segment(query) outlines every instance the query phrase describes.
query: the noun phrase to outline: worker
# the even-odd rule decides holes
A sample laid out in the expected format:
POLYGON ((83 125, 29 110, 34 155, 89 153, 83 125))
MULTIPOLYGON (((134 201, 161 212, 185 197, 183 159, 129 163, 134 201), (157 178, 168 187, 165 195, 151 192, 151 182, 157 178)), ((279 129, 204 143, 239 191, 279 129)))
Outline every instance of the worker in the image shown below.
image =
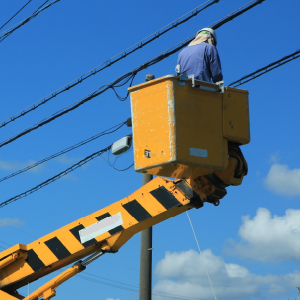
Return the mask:
POLYGON ((221 64, 217 49, 216 48, 217 42, 217 38, 216 34, 214 30, 210 28, 203 28, 197 32, 194 40, 190 42, 188 46, 180 52, 178 56, 178 60, 177 64, 179 64, 181 69, 181 73, 188 75, 194 75, 196 79, 203 81, 209 82, 213 81, 215 83, 223 80, 221 64))

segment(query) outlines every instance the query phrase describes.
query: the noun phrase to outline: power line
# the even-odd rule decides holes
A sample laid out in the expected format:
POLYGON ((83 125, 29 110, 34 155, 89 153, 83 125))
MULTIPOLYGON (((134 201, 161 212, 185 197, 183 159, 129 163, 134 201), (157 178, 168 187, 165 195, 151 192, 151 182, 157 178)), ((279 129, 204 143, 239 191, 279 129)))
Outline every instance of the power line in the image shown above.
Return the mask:
POLYGON ((110 88, 112 88, 121 81, 123 86, 125 84, 131 79, 131 85, 136 73, 132 72, 130 72, 113 81, 109 84, 103 86, 99 88, 93 92, 77 101, 73 103, 59 111, 51 115, 30 127, 0 143, 0 148, 10 143, 24 135, 28 134, 29 132, 33 131, 46 124, 67 113, 75 109, 99 95, 103 93, 110 88))
POLYGON ((58 89, 26 108, 14 115, 10 117, 5 120, 0 124, 0 128, 12 122, 21 117, 34 110, 40 106, 46 103, 58 95, 70 89, 79 84, 93 75, 94 75, 109 67, 122 59, 126 57, 150 43, 158 38, 167 32, 180 25, 186 22, 193 17, 199 14, 199 13, 215 3, 219 3, 219 0, 208 0, 204 3, 172 22, 157 31, 123 51, 106 61, 84 74, 58 89), (213 1, 204 7, 203 6, 211 1, 213 1))
POLYGON ((103 131, 102 132, 76 144, 58 152, 33 164, 30 165, 7 176, 0 178, 0 182, 1 182, 8 179, 27 171, 45 162, 57 157, 61 155, 69 152, 92 141, 100 137, 105 135, 110 134, 118 130, 126 124, 126 121, 125 121, 110 128, 103 131))
MULTIPOLYGON (((92 282, 108 286, 125 290, 134 292, 138 292, 139 287, 137 286, 132 285, 108 279, 95 275, 84 272, 86 274, 103 279, 105 280, 114 282, 115 283, 111 283, 88 277, 89 276, 76 275, 76 277, 92 282), (121 286, 120 284, 124 285, 125 286, 121 286)), ((205 300, 205 299, 183 296, 161 292, 156 292, 152 291, 152 295, 161 296, 159 297, 168 298, 182 300, 205 300)))
POLYGON ((256 6, 256 5, 260 4, 266 0, 253 0, 236 10, 235 11, 207 27, 210 27, 215 30, 217 29, 228 22, 232 20, 240 15, 256 6))
MULTIPOLYGON (((59 111, 44 119, 32 126, 15 135, 4 141, 0 143, 0 148, 10 143, 24 135, 32 131, 37 129, 42 126, 69 112, 77 108, 83 104, 89 101, 98 96, 106 91, 111 88, 113 89, 118 83, 122 82, 121 85, 125 84, 131 80, 131 85, 134 78, 137 73, 163 60, 173 54, 177 52, 189 44, 194 37, 194 35, 150 60, 106 85, 104 85, 88 95, 73 103, 59 111)), ((244 6, 234 12, 234 13, 227 16, 227 19, 221 19, 222 25, 232 20, 246 11, 265 0, 253 0, 249 2, 247 7, 244 6), (252 4, 255 1, 257 3, 252 4)), ((217 27, 221 27, 217 24, 211 27, 213 28, 217 27)), ((123 102, 125 98, 121 98, 123 102)))
POLYGON ((121 283, 123 282, 113 280, 97 275, 86 272, 81 273, 83 274, 87 274, 87 275, 95 277, 109 281, 123 285, 135 288, 139 288, 136 286, 125 283, 121 283))
POLYGON ((283 57, 283 58, 272 63, 262 68, 261 68, 254 72, 250 74, 243 77, 236 81, 231 83, 229 86, 231 86, 236 87, 246 83, 259 77, 265 74, 266 73, 271 71, 283 65, 300 57, 300 49, 295 52, 287 56, 283 57))
POLYGON ((50 1, 49 0, 45 1, 41 6, 39 6, 37 10, 38 10, 42 7, 48 2, 50 1))
POLYGON ((9 246, 13 246, 10 244, 6 243, 2 241, 0 241, 0 243, 2 243, 9 246))
POLYGON ((35 187, 9 199, 1 203, 0 204, 0 208, 1 208, 11 203, 27 196, 35 192, 49 184, 57 180, 71 172, 78 168, 109 150, 111 147, 111 145, 99 151, 94 153, 82 160, 68 168, 62 172, 43 182, 35 187))
POLYGON ((15 230, 19 231, 23 233, 31 236, 36 238, 38 236, 36 236, 24 231, 10 225, 5 223, 6 222, 1 221, 1 220, 0 218, 0 223, 7 227, 9 227, 15 230))
POLYGON ((125 152, 120 155, 118 155, 114 162, 112 164, 110 163, 109 152, 106 153, 108 153, 108 157, 106 160, 102 155, 101 158, 107 162, 110 167, 117 171, 126 171, 132 167, 133 165, 134 167, 134 163, 133 163, 129 166, 123 169, 119 169, 115 167, 114 166, 117 160, 123 155, 133 149, 133 146, 130 146, 132 147, 125 152))
POLYGON ((138 292, 138 289, 134 289, 129 287, 123 286, 118 285, 109 283, 92 278, 85 276, 80 275, 76 275, 76 277, 89 281, 97 283, 104 285, 113 287, 125 290, 130 291, 138 292))
POLYGON ((1 42, 5 39, 16 30, 27 23, 34 18, 41 12, 53 5, 59 1, 61 0, 55 0, 53 1, 47 5, 36 11, 30 16, 25 19, 12 27, 9 29, 0 34, 0 42, 1 42))
POLYGON ((0 27, 0 30, 11 21, 14 17, 18 15, 18 13, 22 11, 32 0, 29 0, 26 4, 13 15, 9 20, 0 27))

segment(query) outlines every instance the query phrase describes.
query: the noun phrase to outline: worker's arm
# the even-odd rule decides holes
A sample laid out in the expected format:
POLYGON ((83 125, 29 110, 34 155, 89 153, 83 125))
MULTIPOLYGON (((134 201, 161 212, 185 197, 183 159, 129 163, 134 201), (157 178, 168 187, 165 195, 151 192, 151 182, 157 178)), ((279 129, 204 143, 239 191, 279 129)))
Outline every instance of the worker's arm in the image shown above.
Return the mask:
POLYGON ((211 75, 213 82, 215 82, 222 81, 223 79, 221 63, 219 55, 216 47, 215 46, 211 46, 209 49, 209 54, 208 52, 209 57, 208 57, 210 64, 209 63, 210 67, 211 75))

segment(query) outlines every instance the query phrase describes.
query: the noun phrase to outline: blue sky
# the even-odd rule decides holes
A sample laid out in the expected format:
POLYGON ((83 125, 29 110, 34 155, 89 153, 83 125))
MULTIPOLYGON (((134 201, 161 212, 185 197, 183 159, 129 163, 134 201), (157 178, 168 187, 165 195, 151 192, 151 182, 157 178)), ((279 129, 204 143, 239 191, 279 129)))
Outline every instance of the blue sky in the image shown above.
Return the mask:
MULTIPOLYGON (((249 173, 241 186, 228 188, 228 193, 218 208, 208 204, 199 210, 189 211, 217 297, 217 299, 295 299, 300 281, 300 204, 299 111, 298 73, 300 60, 295 60, 242 86, 249 91, 251 136, 251 144, 241 147, 249 166, 249 173)), ((0 122, 6 119, 146 37, 202 3, 194 0, 184 2, 176 0, 152 1, 95 1, 61 0, 12 34, 0 44, 1 50, 0 95, 1 99, 0 122)), ((142 176, 132 168, 124 172, 119 172, 111 168, 104 159, 98 158, 29 196, 0 209, 0 250, 19 243, 26 244, 72 221, 89 214, 125 197, 141 186, 142 176)), ((218 49, 222 63, 225 85, 299 49, 299 20, 300 2, 293 0, 266 0, 261 4, 218 29, 218 49)), ((6 176, 17 170, 90 137, 127 119, 130 115, 130 101, 120 102, 110 90, 73 111, 0 149, 0 178, 6 176)), ((174 299, 175 295, 184 299, 214 299, 187 217, 183 214, 155 226, 153 232, 153 300, 174 299)), ((179 26, 145 47, 52 100, 35 111, 0 129, 1 142, 133 69, 247 3, 240 0, 221 0, 183 25, 179 26)), ((89 266, 86 271, 58 287, 56 299, 92 297, 101 300, 138 300, 139 264, 140 235, 138 233, 117 254, 107 254, 89 266)), ((108 145, 131 132, 129 128, 124 127, 115 133, 98 139, 67 154, 1 183, 1 202, 27 190, 62 171, 78 161, 108 145)), ((146 74, 151 73, 158 77, 174 73, 177 58, 176 54, 139 73, 134 80, 133 85, 144 82, 146 74)), ((2 0, 0 14, 0 26, 8 20, 26 1, 2 0)), ((45 1, 33 0, 3 31, 27 17, 45 1)), ((118 159, 115 166, 121 169, 133 164, 133 156, 131 151, 118 159)), ((54 274, 31 284, 30 289, 35 290, 54 274)), ((121 96, 126 94, 126 87, 119 89, 121 96)), ((27 286, 19 291, 27 296, 27 286)))

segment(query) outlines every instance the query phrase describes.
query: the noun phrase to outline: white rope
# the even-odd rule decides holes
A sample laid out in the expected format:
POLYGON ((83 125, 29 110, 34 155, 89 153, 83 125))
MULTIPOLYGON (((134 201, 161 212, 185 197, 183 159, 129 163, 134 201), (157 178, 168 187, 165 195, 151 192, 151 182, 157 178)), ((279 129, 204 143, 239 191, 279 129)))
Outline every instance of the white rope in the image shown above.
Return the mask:
POLYGON ((200 254, 201 257, 207 274, 207 276, 209 280, 211 287, 215 300, 217 300, 213 287, 208 271, 202 254, 197 238, 195 232, 189 215, 187 211, 186 213, 188 218, 194 235, 196 241, 200 254))

